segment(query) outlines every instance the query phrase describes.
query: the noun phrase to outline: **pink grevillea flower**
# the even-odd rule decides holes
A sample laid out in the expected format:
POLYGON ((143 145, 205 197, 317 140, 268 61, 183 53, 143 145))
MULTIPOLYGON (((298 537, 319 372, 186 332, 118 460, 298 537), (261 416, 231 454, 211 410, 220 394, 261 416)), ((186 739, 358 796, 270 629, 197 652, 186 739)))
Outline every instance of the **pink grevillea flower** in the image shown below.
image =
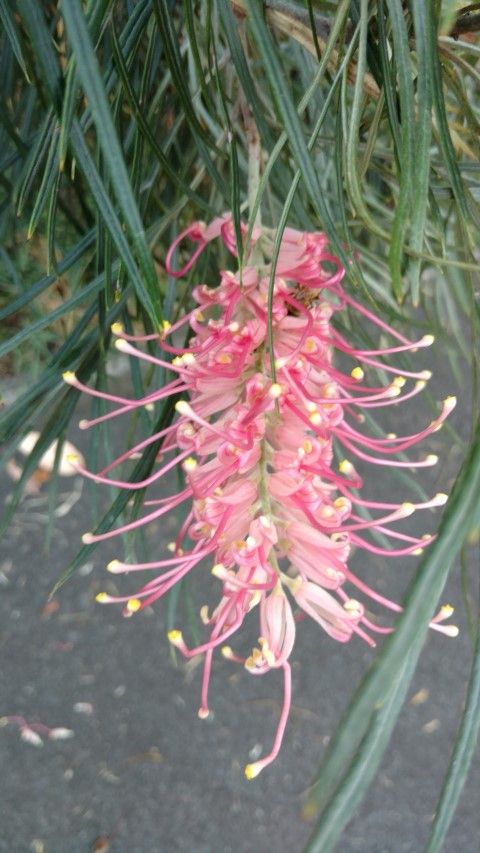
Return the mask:
MULTIPOLYGON (((436 456, 408 455, 418 442, 439 428, 456 402, 447 397, 437 418, 414 435, 373 437, 365 426, 365 411, 404 402, 422 391, 429 376, 428 371, 402 373, 385 359, 405 351, 413 352, 433 343, 430 335, 412 343, 354 300, 342 285, 344 270, 337 258, 328 253, 326 236, 285 230, 270 294, 272 234, 254 229, 251 256, 240 272, 222 271, 216 288, 200 283, 192 293, 198 306, 172 325, 165 323, 160 335, 130 336, 118 324, 113 327, 119 351, 165 368, 172 376, 170 383, 137 401, 87 388, 71 373, 65 374, 65 382, 117 405, 116 410, 81 425, 84 429, 110 417, 152 405, 172 395, 178 397, 175 423, 129 450, 101 472, 93 475, 73 456, 70 464, 94 481, 133 490, 143 489, 161 478, 173 483, 170 473, 180 465, 185 485, 167 498, 145 500, 145 515, 112 532, 83 535, 86 543, 96 542, 155 521, 184 503, 187 515, 165 557, 146 563, 111 562, 107 568, 114 574, 151 570, 154 579, 142 583, 134 596, 98 595, 100 602, 123 602, 126 617, 149 606, 208 558, 221 585, 221 595, 211 614, 206 604, 200 614, 209 635, 201 645, 189 649, 180 631, 171 631, 168 639, 186 656, 205 655, 199 717, 209 715, 208 690, 213 655, 218 647, 228 659, 241 663, 254 675, 281 668, 284 679, 284 702, 272 752, 245 768, 248 779, 255 776, 278 755, 291 703, 290 657, 294 643, 296 620, 308 614, 333 638, 344 643, 355 634, 374 647, 374 636, 392 631, 392 624, 375 624, 367 615, 368 600, 397 614, 402 607, 377 592, 351 570, 349 560, 353 549, 391 557, 419 553, 434 537, 417 538, 397 530, 396 524, 418 509, 438 507, 447 499, 442 493, 423 503, 389 503, 361 498, 362 479, 355 467, 355 458, 377 466, 419 468, 435 464, 436 456), (333 318, 348 306, 392 341, 383 350, 357 350, 338 329, 333 318), (111 475, 117 465, 135 457, 154 441, 161 441, 157 470, 142 482, 126 482, 111 475), (259 613, 259 646, 244 658, 227 644, 253 610, 259 613), (187 350, 176 347, 174 333, 189 323, 193 334, 187 350), (344 373, 335 362, 335 352, 342 352, 342 363, 351 361, 351 373, 344 373), (157 342, 158 355, 143 351, 141 341, 157 342), (386 384, 376 384, 377 368, 392 379, 386 384)), ((211 240, 220 238, 235 256, 235 241, 231 215, 225 215, 208 226, 196 222, 180 235, 168 252, 166 266, 170 276, 183 276, 211 240), (189 239, 195 244, 193 255, 179 272, 173 270, 174 251, 189 239)), ((456 627, 443 624, 453 611, 446 606, 432 619, 431 627, 453 637, 456 627)))
POLYGON ((0 727, 10 724, 17 726, 22 740, 32 745, 40 748, 44 746, 44 742, 39 732, 45 736, 52 740, 64 740, 72 738, 74 734, 73 730, 63 727, 59 727, 51 728, 40 722, 30 724, 22 717, 13 715, 0 718, 0 727))

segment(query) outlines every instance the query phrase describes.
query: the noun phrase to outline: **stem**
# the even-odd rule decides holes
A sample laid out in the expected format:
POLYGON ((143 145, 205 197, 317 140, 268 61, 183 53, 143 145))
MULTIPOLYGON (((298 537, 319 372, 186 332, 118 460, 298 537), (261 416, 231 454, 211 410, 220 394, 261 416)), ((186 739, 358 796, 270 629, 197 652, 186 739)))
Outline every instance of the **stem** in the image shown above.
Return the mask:
MULTIPOLYGON (((245 104, 243 106, 246 126, 246 134, 248 149, 248 206, 250 213, 254 208, 254 204, 257 194, 260 182, 260 170, 262 153, 260 139, 256 125, 248 105, 245 104)), ((259 206, 255 219, 255 225, 261 226, 261 210, 259 206)))

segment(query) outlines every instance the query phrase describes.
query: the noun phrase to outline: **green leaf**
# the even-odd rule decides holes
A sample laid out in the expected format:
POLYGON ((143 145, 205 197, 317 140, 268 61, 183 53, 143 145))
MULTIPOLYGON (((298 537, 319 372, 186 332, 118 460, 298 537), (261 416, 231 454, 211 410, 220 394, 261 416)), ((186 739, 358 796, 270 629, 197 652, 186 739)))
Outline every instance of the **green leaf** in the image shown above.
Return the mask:
POLYGON ((258 95, 250 71, 249 64, 245 56, 239 36, 239 23, 233 12, 230 2, 219 5, 219 12, 233 61, 244 95, 251 110, 256 124, 264 144, 268 150, 272 149, 274 142, 265 117, 265 112, 258 95))
POLYGON ((58 163, 60 171, 64 171, 72 123, 76 106, 76 99, 78 95, 78 85, 75 67, 75 59, 72 57, 69 62, 66 72, 65 79, 65 92, 63 102, 62 113, 60 117, 60 136, 58 150, 58 163))
POLYGON ((207 210, 213 217, 215 213, 209 205, 183 181, 177 170, 171 165, 168 158, 157 141, 146 120, 144 111, 133 89, 130 76, 123 55, 117 35, 112 25, 110 32, 112 39, 112 45, 115 61, 122 83, 123 91, 126 96, 138 126, 162 167, 171 179, 189 199, 193 201, 202 209, 207 210))
MULTIPOLYGON (((58 394, 63 395, 65 390, 63 382, 59 384, 59 378, 66 369, 81 368, 83 362, 94 351, 98 360, 98 329, 87 332, 96 314, 96 303, 94 300, 85 310, 67 339, 59 348, 37 382, 29 388, 7 408, 0 413, 0 443, 18 435, 18 431, 33 417, 37 423, 42 421, 43 416, 48 412, 58 394)), ((130 292, 129 286, 111 311, 108 319, 112 322, 116 320, 124 302, 130 292)))
POLYGON ((64 257, 57 265, 57 271, 42 278, 34 284, 30 285, 26 291, 0 311, 0 321, 22 309, 51 285, 55 282, 57 278, 69 270, 87 251, 93 245, 95 233, 91 231, 70 251, 66 253, 64 257))
POLYGON ((145 283, 138 287, 138 275, 131 279, 140 298, 158 324, 161 320, 161 312, 158 281, 131 185, 122 150, 112 118, 110 107, 99 70, 81 5, 77 0, 64 0, 62 10, 68 35, 76 61, 78 76, 82 82, 96 128, 98 140, 110 174, 110 179, 123 215, 126 227, 137 252, 145 283))
POLYGON ((23 24, 28 34, 35 59, 42 74, 42 79, 51 102, 58 115, 61 110, 63 90, 62 76, 56 53, 53 48, 51 33, 47 26, 42 5, 35 0, 18 0, 18 7, 23 24))
POLYGON ((366 204, 362 179, 360 175, 358 157, 358 144, 360 133, 360 127, 364 105, 364 79, 366 68, 366 53, 369 19, 368 2, 361 0, 360 7, 360 25, 356 77, 350 114, 347 114, 347 99, 350 88, 347 75, 347 67, 344 71, 343 92, 344 115, 342 123, 345 129, 346 136, 345 149, 345 170, 346 186, 352 206, 356 214, 360 216, 370 230, 387 241, 389 236, 387 231, 379 226, 372 216, 366 204))
POLYGON ((41 317, 0 345, 0 358, 4 356, 28 340, 40 331, 52 324, 57 320, 67 314, 86 301, 93 295, 97 294, 103 287, 104 279, 103 275, 98 277, 88 285, 81 289, 78 293, 66 300, 57 308, 45 316, 41 317))
MULTIPOLYGON (((380 90, 383 82, 382 65, 379 47, 377 43, 373 32, 369 30, 367 38, 367 49, 366 53, 368 66, 380 90)), ((350 16, 355 26, 359 25, 361 18, 361 0, 352 0, 350 10, 350 16)), ((377 12, 380 13, 380 3, 377 3, 378 8, 377 12)))
POLYGON ((396 673, 396 680, 390 692, 382 703, 373 710, 369 725, 359 745, 349 771, 339 787, 336 794, 322 816, 321 825, 318 825, 304 849, 304 853, 329 853, 334 850, 346 823, 345 813, 351 816, 364 795, 368 785, 373 779, 380 765, 383 754, 389 742, 397 717, 397 708, 404 702, 410 682, 406 665, 396 673))
POLYGON ((290 92, 270 34, 264 21, 262 11, 258 5, 251 0, 247 0, 247 5, 251 27, 270 85, 278 110, 283 122, 290 146, 290 151, 301 173, 305 188, 317 212, 322 225, 338 256, 347 269, 349 266, 349 261, 335 227, 331 214, 306 142, 303 128, 290 92))
MULTIPOLYGON (((139 0, 131 9, 127 20, 119 37, 119 42, 123 53, 125 57, 130 57, 137 50, 142 35, 148 23, 151 19, 152 10, 150 0, 139 0)), ((104 78, 105 91, 110 93, 117 75, 115 64, 113 58, 108 63, 106 72, 104 78)))
POLYGON ((0 120, 2 129, 16 148, 20 151, 25 151, 27 147, 22 139, 19 135, 11 116, 11 111, 8 105, 0 99, 0 120))
POLYGON ((40 219, 50 198, 52 192, 56 184, 59 175, 58 170, 58 153, 59 141, 58 136, 53 135, 44 169, 41 184, 36 197, 28 229, 28 239, 30 239, 35 232, 40 219))
POLYGON ((55 239, 55 231, 57 204, 60 181, 60 175, 58 172, 48 201, 46 227, 47 253, 47 271, 49 272, 52 268, 56 270, 55 239))
POLYGON ((427 40, 428 71, 430 79, 433 106, 436 118, 438 136, 451 186, 463 221, 467 223, 470 218, 462 180, 456 155, 450 135, 443 92, 443 83, 437 41, 437 22, 435 4, 434 0, 426 0, 425 9, 429 25, 426 32, 427 40))
POLYGON ((14 17, 12 13, 10 4, 4 0, 0 0, 0 19, 3 25, 4 29, 17 60, 28 82, 31 82, 25 62, 21 43, 14 17))
MULTIPOLYGON (((241 215, 240 211, 241 205, 240 176, 236 135, 230 119, 226 97, 219 79, 218 68, 218 59, 213 38, 212 40, 215 63, 215 77, 221 113, 227 133, 229 171, 230 183, 230 206, 234 228, 237 256, 241 259, 243 252, 243 240, 241 230, 241 215)), ((249 149, 249 159, 247 170, 249 184, 252 166, 252 153, 249 149)), ((246 137, 247 145, 250 146, 250 136, 252 125, 250 118, 250 127, 246 127, 246 137)), ((247 124, 249 119, 245 119, 247 124)), ((257 131, 255 127, 255 136, 257 131)))
MULTIPOLYGON (((156 318, 156 313, 150 299, 150 295, 145 286, 130 248, 110 198, 99 175, 79 126, 78 120, 74 119, 72 124, 71 139, 72 146, 80 168, 89 187, 95 202, 123 262, 129 274, 138 297, 152 317, 156 318)), ((156 278, 157 290, 156 302, 158 303, 159 297, 158 282, 156 278)))
MULTIPOLYGON (((340 837, 343 829, 350 818, 370 777, 370 762, 374 759, 368 746, 362 753, 360 745, 373 725, 375 737, 379 738, 381 725, 375 715, 384 705, 389 703, 388 715, 391 728, 399 713, 423 645, 426 629, 442 592, 452 564, 474 524, 478 524, 478 495, 480 491, 480 423, 475 438, 462 466, 440 524, 437 539, 429 546, 408 592, 403 613, 393 634, 387 638, 381 653, 367 674, 340 723, 330 744, 319 776, 312 790, 306 810, 310 814, 320 809, 324 812, 313 831, 307 853, 327 853, 340 837), (349 782, 349 773, 353 772, 352 787, 349 782), (359 748, 361 756, 355 764, 359 748)), ((377 743, 376 760, 380 761, 382 750, 387 745, 382 740, 382 747, 377 743)))
MULTIPOLYGON (((407 233, 411 202, 414 192, 414 149, 415 139, 414 100, 412 70, 407 29, 401 0, 386 0, 390 13, 395 63, 398 77, 401 134, 399 192, 395 210, 389 257, 393 292, 398 300, 402 301, 404 297, 404 288, 402 282, 404 245, 407 241, 407 233)), ((428 173, 428 161, 415 163, 415 168, 422 172, 422 186, 424 186, 425 165, 428 173)), ((421 150, 424 154, 424 145, 421 150)))
POLYGON ((184 13, 186 30, 190 49, 195 68, 196 75, 205 104, 210 114, 216 115, 216 110, 215 105, 210 95, 207 81, 205 76, 200 49, 197 38, 195 26, 194 11, 192 0, 182 0, 182 5, 184 13))
MULTIPOLYGON (((265 120, 264 109, 256 90, 238 33, 238 21, 235 17, 229 3, 223 3, 219 5, 219 10, 235 69, 249 108, 252 112, 253 118, 261 137, 264 149, 272 153, 269 169, 272 170, 271 182, 280 186, 284 197, 288 194, 291 183, 291 175, 284 164, 278 159, 278 155, 286 141, 286 134, 282 134, 283 143, 277 147, 265 120)), ((293 203, 295 213, 302 226, 307 230, 310 226, 310 219, 300 199, 296 195, 293 203)))
POLYGON ((56 118, 52 109, 47 112, 41 129, 37 136, 36 143, 32 148, 31 153, 27 160, 24 168, 26 172, 19 195, 17 205, 17 215, 21 216, 26 201, 32 190, 32 186, 52 147, 53 139, 56 123, 56 118))
MULTIPOLYGON (((74 33, 73 43, 80 46, 80 52, 77 56, 77 65, 82 62, 82 71, 85 75, 84 86, 90 86, 88 95, 97 106, 96 118, 102 117, 106 121, 98 130, 104 148, 110 149, 112 156, 107 152, 105 158, 111 170, 113 164, 118 171, 112 177, 112 182, 121 196, 121 206, 132 202, 132 207, 127 212, 126 218, 132 239, 138 251, 140 263, 147 285, 145 285, 112 204, 101 181, 77 119, 72 120, 70 139, 73 151, 113 240, 126 267, 138 296, 152 317, 160 321, 160 302, 158 282, 134 198, 117 136, 114 127, 112 139, 108 136, 107 129, 113 126, 109 105, 103 88, 81 9, 75 0, 68 0, 63 11, 68 7, 70 24, 76 25, 80 19, 79 31, 74 33), (92 60, 92 66, 86 67, 84 63, 92 60)), ((20 0, 25 16, 25 22, 38 62, 44 73, 43 80, 55 108, 61 116, 62 107, 62 81, 51 43, 50 35, 43 16, 33 0, 20 0)))
MULTIPOLYGON (((423 4, 414 3, 412 8, 415 36, 415 46, 417 61, 417 73, 416 86, 417 94, 416 135, 414 157, 414 191, 412 195, 412 206, 409 244, 412 251, 420 253, 423 247, 429 195, 431 133, 432 128, 431 117, 432 106, 428 62, 428 46, 432 42, 427 33, 434 25, 423 4)), ((410 260, 408 268, 413 305, 418 306, 420 294, 420 281, 421 259, 417 256, 410 260)))
POLYGON ((401 143, 399 119, 398 113, 396 96, 397 90, 389 56, 390 47, 388 41, 386 27, 385 0, 378 0, 377 24, 378 28, 379 57, 381 66, 383 82, 383 89, 387 110, 387 114, 391 132, 397 166, 399 164, 401 152, 401 143))
POLYGON ((34 470, 42 454, 67 425, 70 421, 80 393, 74 388, 65 388, 64 381, 59 382, 60 375, 66 367, 75 369, 82 381, 87 381, 91 374, 97 369, 100 355, 103 348, 103 335, 110 336, 110 326, 120 315, 131 292, 131 288, 127 287, 116 304, 112 306, 105 319, 105 329, 95 329, 84 336, 85 330, 89 328, 96 309, 95 301, 88 307, 66 342, 60 348, 38 382, 10 406, 0 418, 1 441, 14 437, 18 443, 19 439, 18 434, 24 424, 29 426, 28 419, 34 414, 37 422, 42 420, 44 413, 49 416, 43 428, 39 440, 25 463, 21 477, 15 488, 0 524, 0 536, 4 533, 10 523, 22 494, 25 483, 34 470), (54 399, 60 395, 60 402, 54 408, 54 399))
POLYGON ((192 98, 186 82, 186 77, 182 67, 182 62, 178 46, 178 40, 173 26, 172 15, 168 6, 167 0, 152 0, 157 24, 162 41, 162 45, 167 58, 174 83, 184 111, 185 116, 194 137, 199 153, 210 176, 225 200, 229 198, 228 189, 212 160, 208 147, 216 148, 206 135, 199 122, 192 105, 192 98))

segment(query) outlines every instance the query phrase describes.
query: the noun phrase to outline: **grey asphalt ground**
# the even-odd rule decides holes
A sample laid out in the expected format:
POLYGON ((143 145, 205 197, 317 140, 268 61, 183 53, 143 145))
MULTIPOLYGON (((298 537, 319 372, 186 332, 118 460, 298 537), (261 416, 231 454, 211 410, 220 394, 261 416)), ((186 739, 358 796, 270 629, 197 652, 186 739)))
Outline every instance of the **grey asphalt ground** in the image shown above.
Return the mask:
MULTIPOLYGON (((45 485, 38 496, 26 496, 0 548, 0 642, 2 669, 0 715, 21 715, 28 721, 74 730, 72 740, 46 741, 42 749, 21 740, 13 724, 0 729, 0 852, 5 853, 207 853, 294 853, 303 849, 312 829, 301 817, 301 808, 338 719, 376 653, 356 638, 346 646, 335 643, 308 619, 301 623, 292 659, 294 700, 281 754, 256 780, 245 780, 244 764, 270 749, 283 694, 280 673, 254 679, 239 667, 219 657, 214 664, 211 688, 212 720, 197 719, 202 668, 180 658, 174 667, 165 634, 166 610, 162 603, 130 620, 123 619, 118 608, 98 605, 94 597, 109 582, 104 567, 110 558, 120 556, 118 541, 97 550, 88 564, 47 603, 52 586, 79 547, 81 533, 91 528, 91 496, 79 478, 62 481, 59 499, 63 505, 82 489, 77 502, 57 521, 49 552, 45 550, 47 499, 45 485)), ((454 605, 461 635, 453 640, 430 631, 410 694, 378 776, 337 850, 341 853, 421 853, 460 717, 471 656, 458 566, 454 566, 444 600, 454 605)), ((444 849, 450 853, 474 853, 480 850, 480 761, 476 760, 444 849)), ((415 568, 415 560, 376 564, 373 574, 381 591, 400 597, 415 568)), ((461 453, 453 448, 432 476, 432 492, 447 490, 461 461, 461 453)), ((219 584, 205 567, 195 580, 196 607, 216 599, 219 584)), ((469 401, 460 391, 460 406, 451 418, 465 431, 469 401)), ((150 534, 159 547, 171 538, 173 527, 158 525, 150 534)), ((419 521, 422 533, 436 524, 440 514, 419 521)), ((88 439, 73 427, 69 437, 82 447, 88 439)), ((12 485, 5 476, 1 482, 1 500, 5 500, 12 485)), ((443 433, 431 438, 427 452, 433 452, 443 433)), ((457 391, 450 383, 434 399, 457 391)), ((359 555, 353 565, 361 570, 366 558, 359 555)), ((134 591, 134 580, 125 579, 123 588, 134 591)), ((257 637, 253 619, 249 646, 257 637)), ((473 565, 469 579, 476 590, 473 565)))

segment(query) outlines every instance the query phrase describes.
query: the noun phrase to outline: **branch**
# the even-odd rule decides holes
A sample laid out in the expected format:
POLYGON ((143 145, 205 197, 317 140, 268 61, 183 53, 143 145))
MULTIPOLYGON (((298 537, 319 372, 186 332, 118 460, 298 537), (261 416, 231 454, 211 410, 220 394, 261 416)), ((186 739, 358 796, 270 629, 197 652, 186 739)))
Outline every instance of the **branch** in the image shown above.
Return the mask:
POLYGON ((467 33, 480 31, 480 3, 475 3, 465 7, 458 13, 454 24, 449 34, 452 38, 457 38, 461 35, 467 33))

